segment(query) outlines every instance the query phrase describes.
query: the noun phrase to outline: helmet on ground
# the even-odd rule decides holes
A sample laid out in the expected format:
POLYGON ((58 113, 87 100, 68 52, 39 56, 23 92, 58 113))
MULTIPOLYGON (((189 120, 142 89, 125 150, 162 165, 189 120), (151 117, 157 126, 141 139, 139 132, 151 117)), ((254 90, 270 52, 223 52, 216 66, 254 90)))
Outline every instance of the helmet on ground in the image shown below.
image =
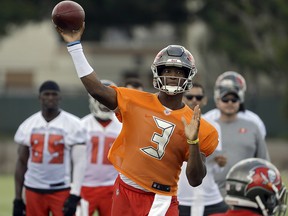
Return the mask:
POLYGON ((236 90, 237 90, 239 98, 241 103, 244 103, 244 98, 246 90, 246 82, 243 76, 236 72, 232 71, 228 71, 226 72, 225 72, 218 77, 215 83, 214 92, 214 98, 215 102, 219 97, 220 99, 220 90, 224 88, 233 88, 236 90))
POLYGON ((230 205, 243 207, 253 209, 258 212, 262 215, 266 216, 273 215, 285 215, 286 210, 287 206, 287 196, 286 187, 282 184, 282 180, 280 174, 278 170, 274 165, 267 161, 263 159, 255 158, 249 158, 241 161, 236 164, 231 168, 226 177, 226 190, 227 194, 224 200, 230 205))
POLYGON ((192 88, 192 79, 197 72, 194 58, 190 52, 182 46, 176 45, 170 45, 160 51, 155 58, 153 63, 151 67, 153 74, 153 86, 157 89, 166 93, 170 95, 174 95, 188 90, 192 88), (178 86, 170 86, 166 85, 166 80, 165 76, 160 76, 160 72, 166 67, 178 67, 185 70, 186 78, 178 78, 178 86))
MULTIPOLYGON (((102 120, 105 120, 112 119, 114 112, 109 109, 104 105, 100 103, 100 102, 96 100, 89 94, 89 105, 90 111, 94 116, 94 117, 98 118, 102 120)), ((114 85, 112 86, 116 86, 116 84, 109 80, 101 80, 101 83, 107 86, 114 85)))

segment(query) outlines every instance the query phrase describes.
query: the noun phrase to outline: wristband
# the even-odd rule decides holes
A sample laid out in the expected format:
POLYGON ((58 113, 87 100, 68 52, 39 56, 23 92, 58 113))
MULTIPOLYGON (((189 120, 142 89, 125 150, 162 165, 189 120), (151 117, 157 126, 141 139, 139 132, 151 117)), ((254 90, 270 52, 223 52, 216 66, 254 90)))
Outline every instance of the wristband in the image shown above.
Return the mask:
POLYGON ((199 143, 199 138, 198 138, 194 140, 187 139, 187 143, 191 145, 195 145, 195 144, 199 143))
POLYGON ((67 43, 67 47, 69 47, 77 44, 81 44, 80 40, 78 40, 71 42, 67 43))
POLYGON ((75 40, 75 44, 72 45, 67 47, 67 49, 71 56, 79 78, 81 78, 90 74, 93 72, 93 69, 88 62, 83 52, 83 49, 81 43, 76 43, 78 41, 76 41, 75 40))

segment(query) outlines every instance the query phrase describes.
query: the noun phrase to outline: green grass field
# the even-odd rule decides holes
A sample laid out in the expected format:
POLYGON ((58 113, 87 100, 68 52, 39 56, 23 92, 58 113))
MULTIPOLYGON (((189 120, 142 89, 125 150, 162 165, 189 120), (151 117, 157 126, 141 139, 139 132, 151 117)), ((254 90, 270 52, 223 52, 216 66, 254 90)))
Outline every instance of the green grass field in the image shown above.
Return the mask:
POLYGON ((0 216, 8 216, 12 215, 12 204, 14 197, 14 181, 12 176, 4 175, 6 176, 0 176, 0 186, 1 190, 0 207, 0 216))
MULTIPOLYGON (((12 215, 12 204, 14 196, 14 183, 13 176, 9 175, 0 176, 0 188, 1 188, 0 192, 1 196, 0 203, 0 216, 8 216, 12 215)), ((285 182, 285 184, 288 188, 288 171, 280 173, 282 174, 283 182, 285 182)), ((286 212, 286 216, 288 216, 288 212, 286 212)))

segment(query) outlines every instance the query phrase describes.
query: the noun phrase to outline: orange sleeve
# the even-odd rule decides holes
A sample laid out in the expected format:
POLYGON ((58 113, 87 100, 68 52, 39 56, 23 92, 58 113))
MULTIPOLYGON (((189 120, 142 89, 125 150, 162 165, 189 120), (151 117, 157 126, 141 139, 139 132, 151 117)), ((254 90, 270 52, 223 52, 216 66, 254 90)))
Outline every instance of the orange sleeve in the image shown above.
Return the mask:
POLYGON ((219 139, 218 138, 218 133, 214 126, 212 125, 202 118, 201 119, 199 132, 199 136, 200 150, 202 152, 206 155, 206 157, 213 153, 215 150, 218 144, 219 139))

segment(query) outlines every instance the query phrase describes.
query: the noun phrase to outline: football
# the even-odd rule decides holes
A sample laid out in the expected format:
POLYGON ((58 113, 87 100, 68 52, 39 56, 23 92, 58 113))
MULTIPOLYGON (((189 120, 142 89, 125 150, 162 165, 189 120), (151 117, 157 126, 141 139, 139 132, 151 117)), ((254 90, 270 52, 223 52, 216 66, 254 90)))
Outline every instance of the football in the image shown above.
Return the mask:
POLYGON ((70 32, 79 30, 82 26, 85 19, 85 12, 83 8, 77 3, 73 1, 67 0, 59 2, 53 9, 52 14, 52 20, 54 24, 62 30, 65 31, 70 32))

